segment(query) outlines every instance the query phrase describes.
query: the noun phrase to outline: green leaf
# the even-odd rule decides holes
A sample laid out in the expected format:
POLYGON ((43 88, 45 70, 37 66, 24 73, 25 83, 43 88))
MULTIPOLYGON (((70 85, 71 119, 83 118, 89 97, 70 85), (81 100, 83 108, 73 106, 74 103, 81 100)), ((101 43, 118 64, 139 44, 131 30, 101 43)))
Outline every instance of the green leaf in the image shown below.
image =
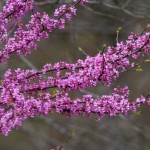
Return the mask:
POLYGON ((146 59, 145 62, 150 62, 150 58, 148 59, 146 59))
POLYGON ((141 111, 138 111, 134 114, 138 116, 141 115, 141 111))
POLYGON ((144 70, 141 68, 141 64, 140 66, 139 64, 136 70, 136 71, 140 72, 144 70))
POLYGON ((83 52, 82 51, 84 50, 80 47, 79 46, 79 51, 83 52))

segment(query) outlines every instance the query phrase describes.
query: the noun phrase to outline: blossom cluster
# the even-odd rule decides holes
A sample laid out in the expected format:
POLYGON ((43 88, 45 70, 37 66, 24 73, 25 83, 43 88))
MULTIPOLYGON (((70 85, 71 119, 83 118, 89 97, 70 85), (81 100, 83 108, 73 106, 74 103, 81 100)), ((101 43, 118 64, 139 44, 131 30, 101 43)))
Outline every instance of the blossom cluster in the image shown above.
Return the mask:
MULTIPOLYGON (((108 49, 100 53, 93 57, 87 56, 85 60, 78 60, 76 63, 72 64, 65 62, 60 62, 53 64, 55 65, 49 64, 44 65, 41 71, 30 70, 26 70, 19 68, 14 70, 8 69, 4 75, 4 77, 0 84, 0 133, 7 135, 14 128, 21 125, 24 120, 35 117, 37 115, 46 115, 55 111, 68 116, 77 115, 85 115, 90 116, 95 113, 99 119, 107 115, 111 116, 115 116, 118 114, 126 115, 130 112, 135 112, 139 106, 143 103, 150 105, 150 96, 145 97, 141 96, 133 101, 129 97, 129 90, 127 86, 123 88, 119 87, 119 86, 115 88, 113 93, 109 95, 105 95, 96 98, 88 94, 78 98, 71 99, 70 96, 71 92, 79 91, 86 88, 95 86, 99 83, 102 83, 103 85, 110 86, 113 80, 116 80, 122 72, 124 72, 130 68, 135 67, 134 60, 149 54, 150 52, 150 32, 141 35, 133 33, 131 33, 126 41, 118 43, 114 46, 109 46, 108 49), (46 75, 45 79, 42 75, 46 75)), ((55 10, 53 19, 51 18, 45 13, 34 12, 31 16, 29 23, 23 26, 20 24, 14 33, 14 37, 9 37, 2 51, 0 51, 0 63, 4 62, 14 54, 18 55, 22 54, 26 55, 31 53, 31 49, 36 49, 37 45, 35 41, 39 41, 43 38, 48 38, 49 33, 56 29, 61 29, 65 28, 66 21, 70 21, 73 15, 76 15, 77 10, 76 7, 77 4, 82 4, 88 0, 74 0, 75 4, 61 6, 55 10)), ((6 19, 7 24, 8 20, 13 18, 17 20, 26 12, 33 7, 33 1, 19 0, 14 1, 8 0, 5 7, 3 9, 5 15, 0 15, 6 19)), ((8 31, 1 30, 6 24, 2 23, 0 24, 0 32, 2 36, 8 31)))
POLYGON ((96 86, 98 82, 100 82, 110 87, 111 82, 117 78, 121 72, 125 71, 126 69, 134 66, 134 63, 130 59, 131 57, 136 59, 140 56, 143 56, 150 53, 150 33, 148 32, 141 36, 132 33, 125 42, 118 43, 116 47, 109 47, 105 53, 101 54, 99 53, 94 57, 87 56, 86 60, 78 60, 75 64, 71 64, 64 62, 59 62, 53 65, 51 64, 46 64, 41 71, 37 72, 33 70, 24 70, 18 69, 14 71, 9 69, 5 74, 5 77, 3 81, 8 87, 8 80, 12 84, 14 81, 14 85, 21 85, 21 90, 28 92, 33 92, 39 90, 45 90, 53 87, 65 90, 73 91, 83 89, 92 86, 96 86), (41 76, 49 72, 53 73, 46 78, 48 79, 43 79, 41 76))
MULTIPOLYGON (((54 13, 54 17, 49 17, 45 12, 43 13, 35 12, 32 16, 31 14, 31 19, 27 25, 23 26, 19 24, 17 29, 14 33, 14 37, 8 38, 7 42, 6 42, 5 46, 1 52, 0 50, 0 62, 5 61, 13 55, 11 54, 16 54, 20 55, 21 54, 26 55, 31 53, 31 49, 36 49, 37 46, 36 41, 40 41, 43 38, 48 38, 48 33, 52 32, 54 28, 55 30, 56 28, 60 29, 64 29, 67 20, 70 21, 71 17, 76 14, 77 9, 75 7, 78 3, 82 2, 83 3, 85 1, 79 0, 74 4, 70 5, 64 5, 59 7, 61 8, 56 9, 54 13)), ((24 2, 23 4, 18 2, 14 2, 13 4, 14 4, 12 8, 14 8, 14 17, 17 15, 15 10, 18 10, 18 6, 19 8, 21 7, 22 9, 25 4, 26 7, 17 12, 21 14, 24 13, 27 9, 28 8, 32 8, 31 5, 33 1, 29 2, 31 3, 27 2, 28 3, 24 2)), ((2 27, 3 29, 0 29, 0 33, 2 34, 2 38, 4 36, 6 37, 6 33, 4 34, 4 27, 2 27)), ((6 24, 5 24, 2 26, 6 26, 6 24)), ((12 5, 8 6, 11 7, 11 6, 12 5)), ((7 17, 5 18, 10 18, 8 17, 7 17)))
POLYGON ((7 39, 8 35, 8 29, 7 31, 8 22, 9 24, 11 20, 12 20, 16 22, 19 21, 19 18, 24 15, 25 15, 27 11, 28 13, 28 10, 33 8, 33 4, 34 0, 7 0, 6 3, 6 4, 3 8, 2 12, 0 14, 0 43, 7 39))
POLYGON ((150 53, 149 41, 150 33, 147 33, 141 36, 132 33, 128 38, 127 42, 122 42, 118 43, 116 47, 109 47, 107 51, 102 54, 98 54, 94 57, 87 56, 86 60, 78 60, 77 63, 73 64, 62 62, 57 63, 53 65, 49 64, 46 64, 41 71, 37 72, 33 70, 23 70, 19 69, 13 70, 9 69, 5 74, 0 89, 1 89, 0 102, 2 107, 1 112, 2 117, 0 121, 3 125, 1 128, 1 132, 4 134, 8 134, 9 131, 17 125, 21 125, 22 121, 29 117, 33 117, 38 114, 46 115, 53 110, 57 112, 69 115, 73 115, 80 114, 84 115, 86 114, 89 116, 94 113, 99 115, 99 119, 107 114, 112 115, 116 115, 117 113, 126 114, 130 111, 135 111, 137 106, 139 106, 141 101, 142 103, 146 102, 149 104, 148 100, 143 97, 138 98, 135 102, 131 103, 128 96, 129 92, 126 86, 124 89, 116 88, 114 94, 107 96, 103 96, 99 99, 95 99, 90 95, 84 95, 82 99, 77 98, 74 100, 69 99, 69 93, 74 91, 78 91, 92 86, 96 86, 98 82, 105 84, 108 86, 111 84, 112 80, 117 78, 121 72, 125 71, 128 67, 132 67, 134 64, 129 60, 130 56, 136 59, 141 55, 148 54, 150 53), (47 73, 51 73, 46 80, 41 77, 47 73), (51 93, 50 89, 55 89, 55 94, 51 93))

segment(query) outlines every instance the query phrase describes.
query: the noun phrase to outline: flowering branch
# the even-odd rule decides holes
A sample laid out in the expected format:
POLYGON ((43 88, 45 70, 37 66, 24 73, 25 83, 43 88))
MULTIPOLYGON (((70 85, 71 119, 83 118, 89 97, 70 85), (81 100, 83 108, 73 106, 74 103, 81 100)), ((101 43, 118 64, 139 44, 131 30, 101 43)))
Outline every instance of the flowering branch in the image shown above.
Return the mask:
MULTIPOLYGON (((69 92, 84 89, 88 87, 95 86, 99 81, 106 84, 109 87, 113 79, 119 78, 119 73, 125 71, 127 67, 132 67, 135 65, 129 61, 129 56, 136 59, 144 54, 149 54, 150 50, 149 47, 149 43, 150 33, 147 33, 141 36, 132 33, 128 38, 127 42, 123 42, 117 43, 117 47, 109 47, 107 51, 102 54, 99 54, 94 57, 87 57, 84 61, 78 60, 76 64, 70 64, 63 62, 57 63, 53 66, 50 64, 45 65, 41 71, 37 72, 33 70, 29 70, 25 71, 20 69, 13 71, 9 69, 5 74, 4 79, 1 85, 1 105, 5 108, 1 109, 3 110, 3 116, 11 111, 12 115, 16 114, 17 110, 17 115, 19 118, 19 123, 15 123, 13 126, 9 126, 7 130, 1 131, 3 133, 7 134, 11 128, 21 124, 21 122, 29 117, 34 117, 35 114, 46 114, 52 110, 50 109, 55 109, 58 113, 58 107, 61 111, 59 112, 69 112, 66 114, 72 114, 72 108, 77 109, 75 112, 79 114, 85 113, 85 107, 83 110, 83 105, 79 105, 81 101, 81 103, 87 101, 83 96, 83 99, 77 99, 72 101, 68 96, 69 92), (42 75, 49 72, 52 72, 52 75, 47 78, 49 79, 42 79, 42 75), (25 107, 27 102, 30 109, 28 116, 23 108, 25 107), (54 95, 50 93, 49 88, 56 88, 56 92, 54 95), (82 109, 79 112, 77 108, 78 104, 82 109), (70 110, 64 110, 64 106, 66 109, 66 105, 70 110), (22 114, 18 116, 18 109, 22 114), (64 73, 60 72, 63 70, 67 71, 64 73), (65 106, 63 105, 65 100, 65 106), (54 73, 56 74, 54 78, 54 73)), ((102 103, 101 98, 94 101, 94 102, 98 103, 102 103)), ((99 112, 92 110, 90 112, 98 114, 101 112, 99 112)), ((114 107, 112 107, 114 111, 119 111, 114 107)), ((93 104, 93 100, 90 103, 94 109, 93 104)), ((119 96, 124 96, 121 92, 119 96)), ((134 110, 136 110, 136 105, 134 105, 134 110)), ((124 108, 128 113, 128 109, 124 108)), ((141 100, 145 102, 147 100, 141 100)), ((5 120, 9 120, 8 118, 5 120)), ((98 110, 101 111, 101 109, 98 110)))
POLYGON ((28 10, 33 8, 33 4, 34 0, 28 0, 30 1, 24 0, 7 0, 6 3, 7 4, 3 7, 3 11, 0 14, 0 43, 7 39, 8 35, 7 27, 11 20, 18 21, 21 16, 25 15, 28 11, 28 10))
MULTIPOLYGON (((150 54, 150 32, 143 33, 140 34, 131 33, 126 41, 118 43, 114 46, 109 46, 107 50, 100 53, 93 57, 87 56, 85 60, 78 60, 75 64, 71 64, 64 62, 59 62, 53 65, 51 64, 46 64, 41 71, 29 70, 24 70, 19 68, 15 70, 8 69, 4 75, 4 79, 0 82, 0 133, 7 135, 14 128, 21 125, 23 121, 31 117, 35 117, 37 115, 46 115, 54 111, 68 116, 77 115, 86 115, 90 116, 95 113, 99 119, 107 115, 112 116, 119 114, 127 115, 130 112, 135 112, 140 106, 143 103, 150 105, 150 100, 149 95, 145 97, 141 96, 133 101, 130 100, 128 87, 120 88, 119 86, 115 88, 113 93, 109 95, 104 95, 98 98, 95 98, 91 95, 84 95, 80 98, 71 99, 69 95, 70 93, 91 87, 96 86, 99 82, 106 86, 110 86, 113 80, 117 79, 121 73, 125 72, 137 66, 133 61, 150 54), (41 76, 48 74, 46 79, 41 76)), ((26 55, 31 53, 31 48, 36 49, 37 45, 34 41, 39 41, 43 38, 48 38, 48 33, 52 32, 55 28, 61 29, 65 28, 66 21, 70 21, 71 17, 76 14, 76 4, 87 2, 87 0, 74 0, 75 4, 67 5, 63 5, 54 11, 54 17, 50 18, 46 13, 41 13, 37 12, 31 15, 31 20, 24 26, 20 25, 14 33, 14 37, 9 38, 0 54, 0 63, 4 62, 14 54, 18 55, 22 54, 26 55)), ((8 0, 6 6, 10 9, 5 16, 6 19, 20 17, 17 13, 23 14, 19 12, 27 12, 33 5, 33 1, 21 1, 18 3, 8 0), (8 2, 12 2, 10 6, 8 6, 8 2)), ((2 30, 1 34, 3 35, 6 31, 2 30)))
POLYGON ((6 61, 12 54, 16 54, 20 55, 21 54, 26 55, 31 53, 30 49, 36 49, 37 45, 34 40, 39 41, 43 38, 45 39, 48 38, 48 33, 52 32, 53 30, 57 28, 59 29, 63 29, 65 28, 65 24, 67 20, 70 21, 71 17, 76 14, 77 9, 74 7, 80 3, 82 4, 83 3, 87 1, 85 0, 81 0, 75 1, 77 3, 69 5, 63 5, 59 7, 61 8, 56 9, 54 13, 54 18, 50 18, 47 13, 42 13, 42 14, 38 12, 31 15, 31 19, 27 25, 26 25, 24 30, 21 24, 17 25, 19 26, 17 30, 15 31, 14 36, 13 38, 9 38, 2 52, 0 52, 0 64, 2 61, 6 61))

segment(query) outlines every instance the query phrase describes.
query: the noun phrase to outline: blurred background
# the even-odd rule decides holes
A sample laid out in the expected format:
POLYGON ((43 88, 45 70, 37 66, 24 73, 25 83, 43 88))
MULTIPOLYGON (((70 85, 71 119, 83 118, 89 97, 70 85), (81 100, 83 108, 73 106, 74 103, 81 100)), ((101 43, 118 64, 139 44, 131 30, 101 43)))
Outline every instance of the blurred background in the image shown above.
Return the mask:
MULTIPOLYGON (((79 59, 85 59, 85 55, 78 50, 80 46, 89 56, 94 56, 102 49, 104 44, 111 45, 116 45, 116 32, 119 27, 123 27, 119 34, 119 41, 125 40, 131 32, 141 33, 146 26, 150 23, 150 0, 90 0, 90 3, 82 6, 78 6, 78 13, 76 17, 73 17, 72 21, 68 23, 65 30, 55 30, 49 35, 49 39, 38 42, 38 51, 33 51, 32 54, 26 57, 22 56, 13 56, 9 61, 7 65, 0 65, 0 74, 2 79, 4 73, 9 67, 14 69, 18 67, 26 69, 33 69, 40 70, 45 63, 54 63, 60 61, 66 61, 72 63, 79 59)), ((80 116, 78 117, 67 118, 56 113, 50 114, 46 117, 39 117, 25 121, 22 126, 13 131, 6 137, 0 135, 0 150, 49 150, 53 148, 60 150, 57 146, 61 146, 66 150, 150 150, 150 117, 149 119, 150 109, 148 106, 143 106, 140 112, 126 116, 108 117, 104 118, 97 122, 95 115, 90 118, 80 116)), ((133 99, 141 95, 141 94, 146 95, 150 92, 150 63, 145 63, 142 67, 144 71, 138 72, 130 71, 122 74, 117 80, 113 82, 110 88, 104 86, 100 84, 96 87, 87 89, 72 95, 75 97, 82 95, 86 93, 91 93, 95 95, 102 95, 111 93, 113 89, 117 85, 123 86, 128 85, 131 92, 131 98, 133 99)), ((72 0, 36 0, 34 10, 42 12, 46 11, 51 17, 55 8, 62 4, 68 3, 72 3, 72 0)), ((30 16, 26 16, 22 21, 23 23, 28 22, 30 16)), ((1 0, 0 4, 1 9, 5 2, 1 0)))

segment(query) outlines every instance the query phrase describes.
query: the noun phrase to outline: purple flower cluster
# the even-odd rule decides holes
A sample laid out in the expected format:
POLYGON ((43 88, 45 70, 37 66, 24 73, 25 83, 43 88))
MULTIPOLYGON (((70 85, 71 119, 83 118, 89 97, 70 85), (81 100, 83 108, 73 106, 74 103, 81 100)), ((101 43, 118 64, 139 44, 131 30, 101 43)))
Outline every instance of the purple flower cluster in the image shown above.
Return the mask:
MULTIPOLYGON (((83 4, 82 0, 78 0, 75 4, 69 5, 63 5, 59 8, 55 10, 54 16, 55 17, 51 18, 44 12, 45 13, 41 13, 37 12, 32 15, 31 14, 31 19, 28 24, 25 25, 25 27, 19 24, 17 25, 19 26, 17 30, 15 31, 14 35, 15 36, 8 39, 3 50, 4 51, 0 51, 0 62, 5 61, 5 63, 7 59, 11 57, 12 54, 16 54, 20 55, 21 54, 26 55, 31 53, 30 49, 36 49, 37 45, 35 41, 39 41, 43 38, 48 38, 48 33, 54 31, 52 30, 57 28, 60 29, 64 29, 67 20, 70 21, 71 17, 74 15, 76 15, 76 11, 77 11, 75 7, 79 2, 82 2, 83 4)), ((20 2, 22 0, 18 0, 20 1, 18 2, 9 3, 13 5, 9 5, 14 9, 14 18, 19 13, 20 15, 26 11, 27 11, 27 8, 31 10, 33 1, 29 2, 28 1, 23 3, 20 2), (21 7, 20 12, 18 9, 21 7), (18 10, 17 14, 16 11, 16 10, 18 10)), ((6 30, 3 26, 6 26, 6 24, 4 24, 0 30, 1 35, 7 37, 6 30)), ((11 17, 6 16, 8 17, 3 18, 8 21, 8 19, 6 19, 11 17)), ((6 15, 1 15, 4 16, 6 15)))
MULTIPOLYGON (((8 69, 4 75, 4 79, 0 82, 0 133, 7 135, 14 128, 21 125, 24 120, 35 117, 37 115, 46 115, 49 113, 54 111, 68 116, 77 115, 85 115, 90 116, 95 113, 99 119, 107 115, 111 116, 115 116, 118 114, 126 115, 130 112, 135 112, 138 107, 143 103, 150 105, 150 96, 144 97, 142 96, 133 101, 130 100, 129 95, 129 90, 127 86, 123 88, 119 87, 115 88, 113 93, 109 95, 104 95, 95 99, 92 95, 84 95, 80 98, 70 99, 70 93, 81 90, 86 88, 96 86, 99 82, 107 86, 111 85, 112 81, 119 77, 120 73, 124 72, 130 68, 136 66, 133 61, 150 53, 150 32, 147 33, 140 35, 132 33, 124 43, 123 41, 112 47, 113 46, 108 47, 107 51, 100 53, 93 57, 87 56, 85 60, 78 60, 76 63, 72 64, 64 62, 59 62, 53 65, 51 64, 46 64, 40 71, 30 70, 24 70, 19 68, 15 70, 8 69), (47 78, 43 78, 43 75, 47 75, 47 78)), ((69 5, 63 5, 54 11, 54 17, 50 18, 46 13, 41 13, 37 12, 31 15, 31 20, 25 26, 19 25, 19 26, 14 33, 14 37, 8 38, 3 50, 0 53, 0 63, 5 62, 13 54, 22 54, 26 55, 31 53, 31 48, 36 49, 37 46, 35 41, 39 41, 43 38, 48 38, 48 33, 53 31, 54 28, 63 29, 67 20, 70 20, 73 15, 76 15, 76 4, 87 2, 87 0, 74 0, 75 4, 69 5)), ((19 0, 11 1, 13 0, 7 0, 6 5, 3 9, 3 11, 0 15, 0 32, 2 41, 4 40, 3 36, 6 36, 7 30, 2 30, 8 24, 9 20, 13 18, 17 20, 23 14, 33 7, 33 1, 19 0), (2 16, 5 21, 5 23, 1 20, 2 16)))
POLYGON ((59 113, 66 114, 70 116, 79 114, 86 115, 97 114, 100 118, 106 115, 114 116, 119 113, 126 114, 130 111, 136 111, 136 108, 140 106, 141 103, 149 102, 143 97, 138 98, 137 100, 131 103, 129 99, 129 92, 127 87, 123 88, 116 88, 114 93, 111 95, 102 96, 101 98, 95 99, 90 95, 84 95, 82 99, 77 98, 74 100, 69 99, 69 93, 75 91, 87 88, 87 87, 96 86, 98 82, 105 84, 108 86, 111 84, 112 80, 117 78, 121 72, 125 71, 129 67, 133 66, 133 63, 128 60, 132 57, 136 59, 140 56, 150 53, 149 41, 150 34, 148 33, 141 36, 132 33, 126 42, 122 42, 118 43, 116 47, 109 47, 107 51, 102 54, 98 54, 94 57, 89 56, 84 60, 78 60, 76 64, 71 64, 64 62, 60 62, 53 65, 49 64, 46 64, 41 71, 37 72, 33 70, 24 70, 18 69, 14 71, 9 69, 5 74, 0 88, 1 90, 0 100, 1 108, 0 130, 2 133, 7 135, 10 130, 16 126, 21 125, 22 121, 29 117, 33 117, 40 114, 45 115, 54 110, 59 113), (51 73, 47 79, 43 79, 42 75, 47 73, 51 73), (51 89, 55 90, 54 94, 51 93, 51 89))
POLYGON ((98 116, 98 120, 99 119, 107 115, 111 116, 115 116, 119 114, 127 115, 128 112, 135 112, 138 106, 140 108, 140 104, 146 102, 146 99, 142 96, 134 101, 135 102, 130 102, 129 95, 129 91, 127 87, 122 88, 118 87, 114 89, 114 93, 110 95, 104 95, 101 97, 96 99, 94 98, 90 95, 85 95, 81 98, 77 98, 72 100, 68 95, 67 93, 65 94, 59 95, 54 98, 51 97, 50 94, 44 92, 39 95, 41 96, 36 98, 32 96, 30 97, 28 96, 26 97, 16 89, 16 85, 15 87, 14 85, 15 89, 8 91, 4 91, 8 98, 9 96, 9 101, 5 99, 5 103, 4 100, 0 102, 1 106, 0 113, 0 132, 5 135, 7 135, 11 130, 17 126, 21 125, 23 120, 25 120, 30 117, 34 117, 36 115, 46 115, 50 112, 51 112, 55 111, 59 113, 64 114, 69 117, 73 115, 83 115, 92 116, 90 115, 95 114, 98 116))
POLYGON ((25 15, 26 11, 27 13, 29 9, 32 9, 34 0, 7 0, 6 3, 6 4, 3 8, 2 12, 0 14, 0 43, 7 39, 8 35, 7 27, 8 23, 12 20, 14 21, 18 21, 21 16, 25 15))
POLYGON ((74 5, 69 6, 67 5, 63 5, 61 6, 57 9, 55 9, 54 16, 57 17, 58 17, 63 14, 65 15, 63 16, 65 16, 67 20, 70 20, 72 16, 72 15, 76 15, 76 11, 77 11, 75 7, 74 6, 74 5), (68 10, 67 12, 65 11, 68 10), (69 13, 68 14, 68 12, 69 12, 69 13), (64 13, 65 13, 66 14, 64 14, 64 13))

